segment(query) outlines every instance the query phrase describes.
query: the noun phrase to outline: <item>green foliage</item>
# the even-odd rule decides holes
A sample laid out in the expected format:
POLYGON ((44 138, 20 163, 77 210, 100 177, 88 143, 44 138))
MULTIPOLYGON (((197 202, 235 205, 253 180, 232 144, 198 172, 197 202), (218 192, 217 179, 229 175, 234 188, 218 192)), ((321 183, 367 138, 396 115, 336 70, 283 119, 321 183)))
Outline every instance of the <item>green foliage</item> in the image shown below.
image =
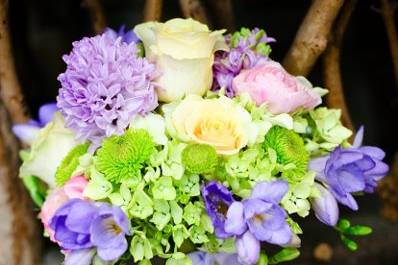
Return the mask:
POLYGON ((217 156, 216 151, 213 146, 202 144, 193 144, 186 146, 182 153, 182 162, 185 167, 187 171, 193 174, 208 174, 213 172, 218 164, 218 160, 217 156))
MULTIPOLYGON (((262 55, 268 57, 271 52, 272 51, 270 45, 264 42, 259 42, 266 33, 265 31, 261 29, 256 33, 255 38, 255 42, 249 47, 253 50, 257 52, 262 55)), ((250 29, 243 27, 240 30, 232 34, 231 39, 231 47, 236 48, 241 40, 247 40, 252 35, 250 29)))
POLYGON ((277 264, 283 262, 290 261, 296 259, 300 254, 299 250, 295 248, 284 248, 284 249, 280 251, 273 256, 269 259, 269 264, 277 264))
POLYGON ((41 207, 42 206, 47 194, 46 189, 47 189, 45 184, 38 178, 34 176, 26 176, 22 178, 24 185, 27 189, 28 190, 31 197, 37 206, 41 207))
POLYGON ((292 130, 289 130, 283 127, 277 126, 273 126, 268 132, 265 137, 263 144, 263 148, 267 150, 270 148, 276 151, 277 158, 277 162, 283 165, 293 164, 295 166, 287 172, 286 176, 290 179, 294 180, 298 180, 302 178, 307 172, 308 165, 309 159, 309 154, 306 150, 303 140, 299 135, 292 130))
POLYGON ((89 146, 89 144, 80 144, 82 145, 78 145, 71 150, 62 161, 60 165, 57 169, 55 176, 56 181, 56 185, 59 187, 63 186, 71 177, 73 172, 75 171, 79 164, 79 159, 82 155, 86 154, 89 146))
POLYGON ((342 241, 347 248, 352 251, 356 251, 358 249, 358 245, 355 241, 348 237, 349 236, 364 236, 368 235, 372 233, 372 228, 367 226, 357 225, 352 226, 348 219, 340 219, 338 223, 335 228, 339 233, 342 241))
POLYGON ((129 130, 120 136, 112 136, 104 140, 101 148, 97 152, 96 168, 103 174, 106 179, 114 183, 119 183, 123 180, 137 176, 144 165, 155 151, 154 143, 151 137, 147 131, 140 129, 138 130, 129 130))

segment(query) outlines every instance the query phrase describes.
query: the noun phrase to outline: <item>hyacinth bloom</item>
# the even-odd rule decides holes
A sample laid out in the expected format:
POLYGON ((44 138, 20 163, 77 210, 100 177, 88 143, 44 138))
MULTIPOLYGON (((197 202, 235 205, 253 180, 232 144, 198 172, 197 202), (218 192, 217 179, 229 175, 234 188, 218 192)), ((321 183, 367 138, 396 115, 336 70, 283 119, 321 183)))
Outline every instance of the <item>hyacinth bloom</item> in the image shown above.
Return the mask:
POLYGON ((386 175, 389 169, 388 165, 381 161, 386 154, 381 149, 371 146, 362 146, 362 142, 364 129, 361 127, 356 136, 352 147, 348 148, 344 148, 338 147, 327 156, 314 159, 310 162, 309 168, 317 172, 317 179, 326 184, 331 192, 338 202, 354 210, 358 210, 358 205, 351 193, 364 192, 370 193, 374 192, 378 181, 386 175))
POLYGON ((56 103, 48 103, 43 105, 39 109, 38 120, 30 120, 26 123, 14 125, 12 129, 17 138, 26 143, 30 145, 36 138, 41 128, 45 127, 45 125, 51 121, 55 113, 58 109, 57 108, 56 103))
MULTIPOLYGON (((60 246, 68 252, 65 263, 73 265, 72 261, 76 260, 76 256, 89 256, 93 248, 95 248, 100 259, 107 261, 112 261, 118 259, 127 249, 128 244, 125 236, 130 234, 129 229, 129 222, 126 215, 119 207, 110 205, 106 203, 96 203, 85 201, 78 199, 72 199, 58 209, 51 221, 50 226, 54 231, 54 237, 60 246)), ((79 262, 79 265, 91 264, 79 262)))
POLYGON ((223 185, 215 181, 211 181, 202 188, 202 195, 205 205, 207 213, 211 219, 214 227, 216 236, 220 238, 226 238, 231 236, 232 234, 226 232, 224 228, 226 217, 227 212, 229 207, 234 201, 231 192, 223 185))
POLYGON ((224 228, 227 233, 237 236, 236 245, 240 261, 245 264, 253 264, 258 260, 260 249, 260 241, 264 241, 272 244, 285 245, 291 241, 293 233, 286 221, 287 214, 279 205, 279 203, 287 192, 289 187, 287 182, 279 180, 271 182, 262 182, 257 184, 253 189, 250 197, 241 202, 233 202, 228 209, 224 228))
POLYGON ((145 114, 155 109, 158 104, 153 82, 156 74, 155 65, 150 63, 144 58, 139 58, 137 54, 138 50, 135 43, 126 44, 120 37, 116 39, 105 32, 104 34, 74 42, 72 52, 62 58, 67 64, 67 70, 57 78, 62 83, 57 100, 57 105, 65 118, 66 126, 76 132, 78 139, 82 141, 89 140, 93 143, 91 150, 98 146, 103 138, 114 134, 121 135, 128 126, 130 121, 138 114, 145 114))

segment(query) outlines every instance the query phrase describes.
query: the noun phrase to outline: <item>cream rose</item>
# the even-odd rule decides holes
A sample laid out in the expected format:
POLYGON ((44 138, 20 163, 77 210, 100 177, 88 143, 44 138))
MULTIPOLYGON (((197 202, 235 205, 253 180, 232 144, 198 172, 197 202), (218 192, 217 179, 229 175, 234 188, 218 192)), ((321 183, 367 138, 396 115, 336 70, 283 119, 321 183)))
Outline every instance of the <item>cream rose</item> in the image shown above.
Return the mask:
POLYGON ((149 22, 137 25, 133 30, 143 42, 145 50, 146 56, 150 61, 155 62, 160 73, 157 82, 157 92, 160 101, 169 102, 179 100, 185 96, 190 94, 203 95, 210 88, 212 81, 212 66, 214 59, 214 52, 218 50, 228 50, 223 37, 224 30, 210 31, 206 25, 192 19, 185 19, 175 18, 164 23, 154 22, 149 22))
POLYGON ((225 97, 214 99, 203 99, 199 96, 191 95, 182 101, 171 114, 171 121, 179 138, 184 141, 206 144, 213 146, 218 154, 230 155, 238 152, 256 137, 257 128, 252 122, 250 114, 244 109, 236 104, 230 99, 225 97))

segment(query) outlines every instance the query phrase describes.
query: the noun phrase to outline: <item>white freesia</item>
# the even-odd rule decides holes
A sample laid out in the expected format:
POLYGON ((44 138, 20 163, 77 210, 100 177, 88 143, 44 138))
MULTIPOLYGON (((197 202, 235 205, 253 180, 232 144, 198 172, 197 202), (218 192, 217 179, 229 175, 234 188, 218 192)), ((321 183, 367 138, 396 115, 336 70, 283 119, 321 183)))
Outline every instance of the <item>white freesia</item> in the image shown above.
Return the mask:
POLYGON ((56 113, 52 121, 46 125, 43 129, 41 129, 38 135, 32 143, 29 155, 24 161, 20 169, 20 177, 33 176, 31 175, 38 177, 48 184, 50 188, 55 188, 55 174, 59 165, 70 150, 79 143, 75 140, 75 134, 64 126, 64 120, 60 113, 56 113))
POLYGON ((145 50, 146 56, 150 61, 155 62, 160 73, 160 75, 156 81, 158 85, 157 90, 158 96, 160 101, 169 102, 178 100, 190 94, 203 95, 210 88, 212 81, 212 67, 214 60, 214 52, 218 50, 227 50, 228 48, 222 35, 226 30, 210 31, 206 25, 192 19, 187 19, 175 18, 164 23, 154 22, 148 22, 137 25, 133 30, 143 42, 145 50))
POLYGON ((167 137, 165 133, 165 127, 166 127, 164 118, 160 115, 158 114, 150 113, 145 116, 142 116, 138 115, 132 120, 130 124, 130 128, 145 129, 152 137, 154 142, 159 145, 166 145, 167 143, 167 137))

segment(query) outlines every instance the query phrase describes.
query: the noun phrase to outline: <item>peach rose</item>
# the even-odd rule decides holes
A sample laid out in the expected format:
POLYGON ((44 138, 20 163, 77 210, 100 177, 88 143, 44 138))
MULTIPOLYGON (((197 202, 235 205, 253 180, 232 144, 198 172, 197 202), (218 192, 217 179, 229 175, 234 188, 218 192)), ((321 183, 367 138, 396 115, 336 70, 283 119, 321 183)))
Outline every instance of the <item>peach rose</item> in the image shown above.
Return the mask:
POLYGON ((179 138, 184 141, 212 145, 218 154, 230 155, 239 152, 240 149, 247 145, 256 130, 255 126, 252 122, 250 114, 244 109, 234 103, 231 99, 224 97, 213 99, 204 99, 198 96, 190 95, 179 104, 171 115, 171 119, 174 127, 179 138))
POLYGON ((88 183, 87 179, 82 176, 77 176, 70 179, 63 187, 54 189, 47 197, 43 205, 39 216, 44 226, 45 230, 49 235, 51 240, 55 242, 54 236, 54 232, 49 226, 49 224, 56 211, 65 203, 69 200, 74 198, 83 199, 87 199, 83 195, 84 190, 88 183))
POLYGON ((254 102, 258 105, 265 103, 267 104, 268 108, 273 114, 288 113, 292 112, 300 108, 312 109, 321 103, 321 97, 309 86, 309 82, 302 82, 300 79, 289 74, 280 64, 273 61, 269 61, 247 70, 243 70, 240 74, 233 79, 233 89, 237 95, 248 93, 254 102))

